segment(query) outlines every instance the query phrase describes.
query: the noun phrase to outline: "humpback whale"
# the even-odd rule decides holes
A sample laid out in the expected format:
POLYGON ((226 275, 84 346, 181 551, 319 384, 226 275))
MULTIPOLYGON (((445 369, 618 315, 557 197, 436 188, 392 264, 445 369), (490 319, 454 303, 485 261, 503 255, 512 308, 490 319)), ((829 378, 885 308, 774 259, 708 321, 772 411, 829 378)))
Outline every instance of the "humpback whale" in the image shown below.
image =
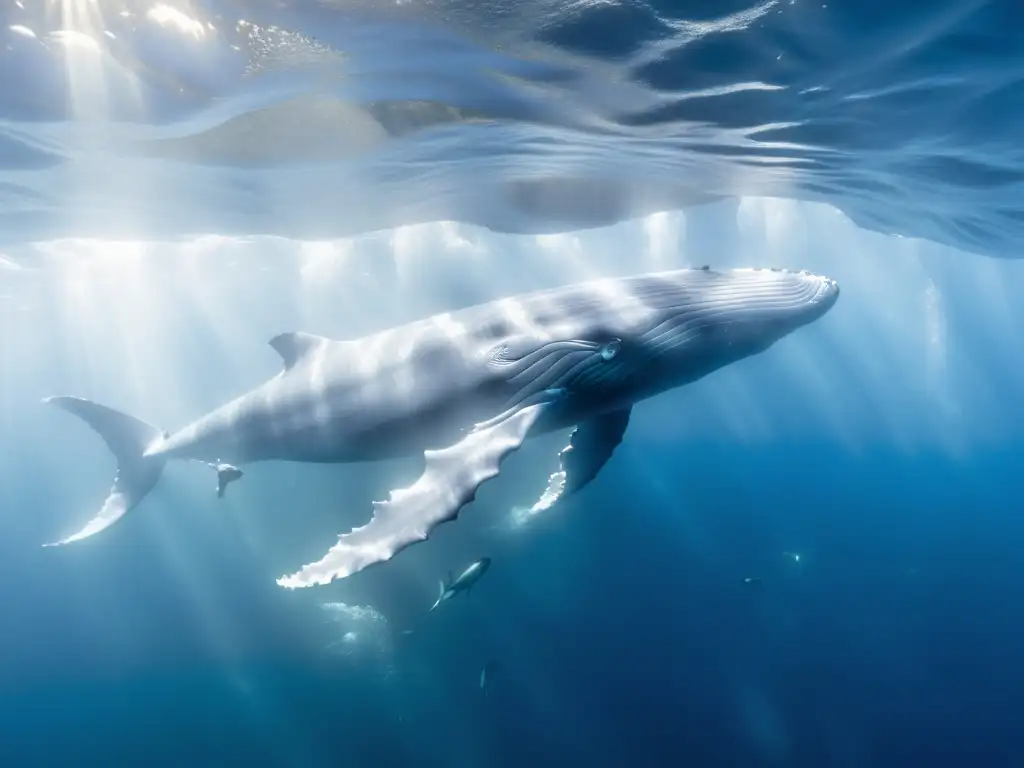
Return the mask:
POLYGON ((55 397, 45 400, 83 419, 103 438, 118 463, 113 486, 99 513, 80 530, 49 547, 90 537, 118 521, 154 488, 168 460, 202 461, 217 469, 217 495, 242 474, 235 465, 271 460, 330 463, 365 462, 422 454, 424 472, 410 487, 392 491, 388 500, 374 502, 370 521, 342 535, 322 558, 276 581, 288 589, 327 583, 388 560, 409 545, 426 540, 438 525, 456 518, 484 482, 498 474, 502 461, 529 437, 574 427, 540 503, 547 507, 580 491, 595 478, 622 440, 635 403, 694 381, 733 362, 760 353, 785 336, 823 316, 839 299, 835 280, 808 272, 757 268, 716 271, 703 267, 582 283, 507 298, 435 316, 353 340, 335 340, 303 332, 282 333, 269 341, 283 362, 279 374, 173 433, 97 403, 74 397, 55 397))

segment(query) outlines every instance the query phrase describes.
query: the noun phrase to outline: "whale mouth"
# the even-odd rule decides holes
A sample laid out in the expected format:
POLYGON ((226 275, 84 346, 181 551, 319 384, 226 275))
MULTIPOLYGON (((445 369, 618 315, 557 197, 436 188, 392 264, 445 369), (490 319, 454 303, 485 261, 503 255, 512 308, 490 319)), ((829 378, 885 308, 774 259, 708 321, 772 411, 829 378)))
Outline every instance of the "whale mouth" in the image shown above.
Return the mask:
POLYGON ((840 293, 840 288, 838 282, 832 278, 825 276, 805 273, 805 277, 815 280, 818 287, 808 303, 817 309, 819 316, 825 313, 835 304, 839 297, 840 293))
POLYGON ((731 343, 736 343, 747 337, 755 345, 768 340, 773 342, 803 326, 813 323, 829 312, 838 300, 840 293, 839 283, 833 278, 803 270, 755 268, 751 270, 735 270, 740 283, 732 292, 744 296, 745 300, 734 300, 732 307, 737 309, 731 343))
POLYGON ((834 306, 840 295, 840 284, 833 278, 806 270, 793 270, 781 268, 739 268, 732 273, 738 278, 738 286, 726 288, 724 292, 744 297, 744 301, 729 295, 729 300, 742 309, 754 310, 758 321, 768 326, 801 326, 820 318, 834 306))

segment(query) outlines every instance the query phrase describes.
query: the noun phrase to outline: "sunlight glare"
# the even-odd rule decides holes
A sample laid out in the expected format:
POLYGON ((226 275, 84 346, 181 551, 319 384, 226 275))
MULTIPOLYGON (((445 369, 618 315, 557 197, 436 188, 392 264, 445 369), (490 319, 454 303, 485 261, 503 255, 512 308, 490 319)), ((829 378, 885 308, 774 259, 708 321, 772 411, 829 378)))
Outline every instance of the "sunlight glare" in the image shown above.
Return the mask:
POLYGON ((207 27, 202 23, 179 10, 161 2, 148 10, 146 14, 148 19, 159 25, 176 29, 184 34, 191 36, 197 39, 204 37, 207 32, 207 27))
POLYGON ((9 31, 27 38, 35 39, 38 37, 33 30, 23 25, 15 24, 8 27, 9 31))
POLYGON ((669 269, 682 263, 687 263, 687 255, 682 247, 685 242, 686 218, 665 212, 652 214, 643 220, 643 226, 646 237, 646 258, 650 266, 650 271, 659 271, 669 269))

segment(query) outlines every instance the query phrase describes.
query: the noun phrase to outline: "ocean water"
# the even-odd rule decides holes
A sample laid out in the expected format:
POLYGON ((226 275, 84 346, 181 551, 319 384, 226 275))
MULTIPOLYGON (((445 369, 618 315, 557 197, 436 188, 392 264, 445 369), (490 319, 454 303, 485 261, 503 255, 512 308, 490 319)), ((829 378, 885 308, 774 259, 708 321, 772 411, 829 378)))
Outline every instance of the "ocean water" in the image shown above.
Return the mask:
POLYGON ((937 0, 930 2, 767 0, 690 1, 577 0, 395 0, 197 0, 155 4, 148 0, 44 0, 5 3, 0 13, 0 68, 15 75, 0 83, 0 232, 16 241, 86 236, 108 239, 175 238, 209 234, 324 239, 437 220, 460 221, 503 232, 555 234, 736 195, 780 197, 831 203, 867 229, 930 240, 989 255, 1017 257, 1024 224, 1021 78, 1024 62, 1018 31, 1024 12, 1015 0, 937 0))
POLYGON ((1021 491, 1024 277, 1021 260, 1024 13, 1016 2, 849 3, 397 2, 23 2, 4 5, 0 61, 0 413, 0 766, 269 766, 753 766, 831 768, 1024 764, 1018 728, 1024 693, 1021 491), (511 511, 540 494, 566 435, 531 440, 454 522, 385 565, 324 587, 287 591, 275 584, 370 514, 370 502, 416 479, 416 461, 353 466, 255 465, 218 500, 208 468, 172 465, 143 504, 103 534, 64 548, 39 546, 75 531, 98 509, 115 463, 89 428, 38 401, 53 393, 88 397, 172 430, 280 370, 267 339, 291 329, 347 339, 455 307, 601 275, 621 275, 704 264, 808 269, 835 277, 844 293, 829 315, 757 356, 636 407, 626 439, 596 482, 565 506, 520 524, 511 511), (485 554, 494 564, 472 593, 430 611, 440 577, 485 554))

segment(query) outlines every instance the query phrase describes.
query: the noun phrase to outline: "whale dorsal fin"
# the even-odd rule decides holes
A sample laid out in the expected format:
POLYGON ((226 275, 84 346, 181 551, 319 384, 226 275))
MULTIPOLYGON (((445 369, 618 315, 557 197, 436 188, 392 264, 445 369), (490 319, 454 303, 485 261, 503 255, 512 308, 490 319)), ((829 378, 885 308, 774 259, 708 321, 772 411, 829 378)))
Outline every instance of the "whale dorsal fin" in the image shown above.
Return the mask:
POLYGON ((329 344, 332 340, 313 334, 297 331, 282 333, 270 339, 269 344, 282 358, 285 370, 289 370, 300 361, 324 345, 329 344))

